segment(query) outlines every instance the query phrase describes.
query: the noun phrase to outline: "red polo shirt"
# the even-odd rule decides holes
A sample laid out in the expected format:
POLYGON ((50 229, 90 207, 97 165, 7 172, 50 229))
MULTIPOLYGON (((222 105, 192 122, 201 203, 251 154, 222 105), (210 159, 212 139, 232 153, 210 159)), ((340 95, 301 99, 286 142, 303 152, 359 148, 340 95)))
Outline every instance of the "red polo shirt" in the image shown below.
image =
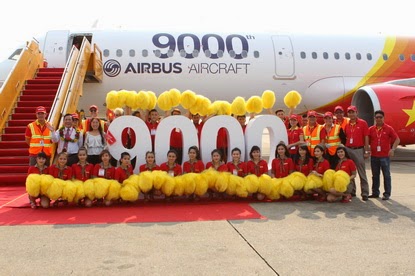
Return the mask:
MULTIPOLYGON (((228 170, 228 168, 226 164, 225 163, 221 165, 220 165, 217 170, 217 171, 222 172, 227 172, 228 170)), ((214 169, 212 162, 208 162, 206 165, 206 169, 210 169, 208 168, 213 167, 214 169)))
POLYGON ((228 147, 227 132, 225 128, 220 128, 218 132, 217 139, 217 148, 219 149, 226 148, 228 147))
POLYGON ((56 178, 59 178, 63 180, 71 180, 72 178, 72 168, 67 166, 65 166, 65 168, 61 170, 55 165, 51 165, 53 166, 49 167, 49 174, 56 178))
MULTIPOLYGON (((288 139, 288 144, 292 144, 297 142, 300 141, 300 135, 303 135, 303 129, 296 126, 297 127, 295 127, 291 129, 287 129, 288 139)), ((295 148, 290 148, 289 151, 290 154, 296 154, 298 149, 298 146, 293 147, 295 148)))
POLYGON ((171 176, 177 176, 182 174, 182 169, 180 165, 179 164, 175 164, 174 167, 171 168, 167 163, 167 162, 160 164, 160 170, 165 171, 171 175, 172 173, 173 175, 171 176))
POLYGON ((291 158, 282 159, 278 158, 274 158, 272 162, 272 171, 275 176, 275 178, 282 178, 288 176, 294 169, 294 164, 291 158))
POLYGON ((115 179, 115 170, 116 168, 111 166, 105 169, 102 164, 103 163, 99 163, 95 165, 93 171, 93 176, 95 177, 99 177, 107 179, 115 179))
POLYGON ((367 122, 359 118, 358 117, 355 124, 352 124, 351 120, 346 126, 344 131, 346 135, 347 139, 346 140, 346 147, 363 147, 365 143, 365 137, 369 134, 367 122))
POLYGON ((306 176, 313 170, 314 162, 312 158, 309 158, 309 160, 308 164, 302 164, 302 162, 299 158, 296 165, 295 163, 295 170, 302 173, 306 176))
POLYGON ((159 123, 158 122, 154 123, 149 122, 151 121, 146 121, 146 124, 150 132, 152 144, 153 150, 154 148, 155 137, 157 129, 159 123))
POLYGON ((398 136, 394 129, 390 125, 384 124, 379 129, 375 124, 369 128, 369 141, 371 152, 371 156, 378 157, 388 157, 391 146, 395 141, 398 137, 398 136))
POLYGON ((148 164, 144 164, 140 166, 139 169, 140 172, 149 171, 161 170, 159 169, 161 168, 157 165, 156 165, 152 168, 151 169, 146 165, 148 164))
POLYGON ((178 128, 176 128, 172 130, 170 138, 170 146, 176 148, 181 148, 183 147, 182 140, 182 133, 180 129, 178 128))
POLYGON ((82 169, 82 166, 78 163, 74 164, 72 166, 73 177, 78 180, 85 181, 91 178, 93 174, 94 165, 92 164, 86 164, 84 167, 84 169, 82 169))
POLYGON ((115 171, 115 180, 116 180, 120 183, 121 183, 131 175, 133 174, 133 170, 131 165, 129 166, 128 166, 126 170, 121 167, 117 167, 115 171))
POLYGON ((42 174, 49 174, 49 168, 45 166, 45 167, 41 172, 39 169, 36 165, 34 166, 30 166, 28 170, 28 174, 32 174, 32 173, 41 175, 42 174))
POLYGON ((351 176, 353 171, 356 171, 356 166, 353 160, 351 159, 344 159, 346 160, 341 161, 337 164, 335 169, 336 171, 341 170, 345 171, 347 173, 351 176))
POLYGON ((235 175, 237 175, 241 177, 244 177, 247 173, 247 165, 245 162, 241 162, 237 165, 236 166, 233 162, 229 162, 226 164, 228 168, 228 171, 235 175))
POLYGON ((184 162, 183 167, 183 173, 200 173, 205 169, 204 166, 203 162, 201 160, 197 160, 195 163, 191 163, 188 161, 184 162))
POLYGON ((321 162, 315 162, 315 164, 313 166, 313 171, 314 169, 317 173, 321 174, 324 174, 325 171, 329 169, 330 169, 330 165, 328 161, 325 159, 321 162))
POLYGON ((247 174, 254 174, 258 176, 268 173, 268 165, 266 161, 262 159, 257 163, 259 164, 256 164, 251 160, 250 159, 247 163, 247 174))

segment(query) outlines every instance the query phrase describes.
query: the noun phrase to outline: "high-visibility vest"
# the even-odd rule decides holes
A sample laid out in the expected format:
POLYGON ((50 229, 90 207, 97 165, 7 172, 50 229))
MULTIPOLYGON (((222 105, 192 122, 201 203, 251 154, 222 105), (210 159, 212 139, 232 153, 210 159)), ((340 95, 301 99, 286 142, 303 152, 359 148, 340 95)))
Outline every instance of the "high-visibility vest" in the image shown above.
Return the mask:
POLYGON ((320 144, 321 140, 320 134, 321 130, 323 127, 322 125, 316 124, 316 125, 310 133, 310 129, 308 125, 303 127, 304 137, 305 142, 306 142, 310 152, 311 156, 314 156, 314 149, 316 145, 320 144))
POLYGON ((52 152, 52 146, 53 144, 51 131, 46 127, 42 134, 41 130, 39 126, 38 127, 36 122, 29 123, 28 127, 30 128, 32 136, 31 135, 29 151, 30 155, 37 155, 38 153, 43 151, 47 156, 51 156, 52 152))
POLYGON ((340 137, 339 135, 341 126, 336 124, 331 128, 330 133, 327 133, 326 140, 326 144, 330 146, 327 149, 328 153, 333 156, 334 155, 336 154, 336 150, 338 146, 339 146, 341 142, 340 137))
POLYGON ((343 130, 344 132, 345 130, 346 125, 349 123, 350 118, 346 117, 344 117, 342 123, 340 124, 337 122, 334 124, 339 125, 340 125, 340 126, 343 130))

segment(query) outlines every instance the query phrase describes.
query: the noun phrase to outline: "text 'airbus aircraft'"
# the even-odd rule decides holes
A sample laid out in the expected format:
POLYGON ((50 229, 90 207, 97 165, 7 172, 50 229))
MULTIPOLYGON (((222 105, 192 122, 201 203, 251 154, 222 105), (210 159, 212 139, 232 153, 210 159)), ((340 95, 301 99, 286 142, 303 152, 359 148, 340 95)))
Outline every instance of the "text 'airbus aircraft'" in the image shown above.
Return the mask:
MULTIPOLYGON (((121 30, 107 31, 71 32, 65 30, 47 32, 45 36, 38 39, 40 49, 50 68, 65 68, 72 46, 80 42, 85 37, 93 47, 99 47, 102 51, 103 78, 100 82, 88 83, 86 76, 78 109, 84 109, 93 104, 104 107, 107 92, 114 90, 150 90, 159 94, 174 87, 182 91, 191 90, 212 100, 226 100, 230 102, 237 96, 248 98, 254 95, 261 95, 264 90, 274 90, 277 99, 274 108, 285 108, 283 98, 288 91, 297 90, 302 96, 302 101, 295 112, 300 113, 313 109, 320 112, 333 111, 335 106, 340 105, 346 109, 350 104, 357 106, 359 116, 367 121, 372 126, 374 110, 382 109, 386 112, 385 122, 391 125, 397 131, 402 145, 415 143, 415 79, 415 37, 373 36, 348 36, 257 33, 206 33, 125 31, 121 30)), ((10 59, 0 64, 0 74, 13 64, 13 54, 10 59)), ((7 76, 0 76, 0 82, 4 81, 7 76)))

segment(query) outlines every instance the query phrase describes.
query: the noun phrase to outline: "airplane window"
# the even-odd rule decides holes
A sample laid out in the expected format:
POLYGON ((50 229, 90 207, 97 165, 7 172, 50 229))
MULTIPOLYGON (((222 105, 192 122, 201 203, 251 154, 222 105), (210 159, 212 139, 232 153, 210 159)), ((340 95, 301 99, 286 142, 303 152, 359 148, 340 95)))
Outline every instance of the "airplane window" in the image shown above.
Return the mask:
POLYGON ((361 60, 361 54, 360 53, 356 53, 356 58, 357 60, 361 60))
POLYGON ((199 51, 197 50, 193 50, 192 54, 194 58, 195 57, 198 57, 199 53, 199 51))
POLYGON ((411 54, 411 60, 414 61, 415 61, 415 54, 411 54))
POLYGON ((323 58, 326 59, 328 59, 329 56, 327 52, 324 52, 323 54, 323 58))
POLYGON ((302 59, 305 59, 306 57, 306 53, 305 52, 301 52, 300 55, 302 59))
POLYGON ((129 52, 129 56, 131 57, 135 57, 135 50, 131 49, 129 52))
POLYGON ((121 57, 122 55, 122 50, 121 49, 117 49, 116 54, 117 57, 121 57))
POLYGON ((236 55, 234 50, 230 50, 229 53, 230 57, 234 58, 236 55))
POLYGON ((110 54, 109 50, 107 49, 106 48, 103 52, 104 57, 108 57, 110 54))
POLYGON ((180 49, 180 55, 181 57, 185 57, 186 56, 186 52, 183 48, 181 51, 180 49))
POLYGON ((142 56, 144 57, 148 57, 148 50, 142 50, 142 56))
POLYGON ((254 51, 254 56, 255 58, 259 58, 259 52, 258 51, 254 51))
POLYGON ((173 57, 174 53, 175 52, 171 49, 169 49, 167 53, 168 58, 169 57, 173 57))
POLYGON ((206 57, 209 57, 207 58, 211 57, 211 53, 210 50, 205 50, 204 52, 206 57))
POLYGON ((350 53, 345 53, 345 56, 346 60, 350 60, 351 56, 350 57, 350 53))
POLYGON ((246 50, 243 50, 241 53, 242 57, 245 58, 249 55, 248 54, 246 50))
POLYGON ((223 57, 224 54, 222 50, 218 50, 217 54, 219 58, 220 57, 223 57))
POLYGON ((313 59, 317 59, 317 53, 316 52, 312 52, 312 57, 313 59))
POLYGON ((156 57, 160 57, 161 55, 161 51, 159 50, 154 50, 154 53, 156 57))
POLYGON ((384 53, 383 56, 383 60, 386 61, 388 60, 388 54, 384 53))
POLYGON ((335 52, 334 55, 334 56, 337 61, 340 57, 339 53, 335 52))
POLYGON ((18 60, 18 59, 20 56, 23 49, 24 48, 19 48, 17 49, 10 55, 8 59, 11 60, 18 60))
POLYGON ((371 53, 367 53, 367 58, 368 60, 372 60, 372 56, 371 53))
POLYGON ((400 54, 399 57, 400 61, 405 61, 405 57, 404 54, 400 54))

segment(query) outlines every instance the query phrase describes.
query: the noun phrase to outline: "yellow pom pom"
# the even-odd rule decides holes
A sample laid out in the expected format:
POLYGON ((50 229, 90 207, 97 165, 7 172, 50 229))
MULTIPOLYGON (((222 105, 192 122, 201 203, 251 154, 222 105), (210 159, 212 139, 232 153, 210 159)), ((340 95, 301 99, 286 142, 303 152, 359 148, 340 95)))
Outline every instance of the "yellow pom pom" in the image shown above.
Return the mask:
POLYGON ((243 179, 235 175, 231 174, 229 174, 229 177, 227 185, 226 194, 231 195, 231 196, 236 195, 236 191, 238 183, 239 180, 237 180, 238 178, 243 179))
POLYGON ((74 199, 73 197, 73 202, 74 202, 78 203, 79 201, 80 200, 84 198, 85 196, 83 182, 79 180, 73 180, 73 182, 76 188, 76 193, 74 199))
POLYGON ((101 199, 107 196, 109 189, 110 181, 104 178, 95 178, 94 181, 94 195, 96 199, 101 199))
POLYGON ((26 181, 26 190, 29 195, 34 197, 38 197, 40 193, 40 187, 41 179, 41 175, 37 174, 31 174, 27 176, 26 181))
POLYGON ((108 92, 106 96, 106 104, 107 108, 112 110, 118 107, 120 107, 118 99, 118 93, 114 90, 109 92, 108 92))
POLYGON ((218 101, 217 108, 217 113, 215 114, 222 115, 230 115, 231 113, 231 106, 229 102, 225 101, 218 101))
POLYGON ((269 175, 265 174, 262 174, 259 178, 259 183, 258 192, 268 196, 271 194, 272 184, 272 179, 269 175))
POLYGON ((154 189, 159 190, 160 190, 165 181, 167 176, 168 176, 167 172, 163 171, 161 171, 155 170, 157 171, 152 171, 153 179, 153 185, 154 189))
POLYGON ((59 199, 62 195, 63 188, 65 184, 65 181, 58 178, 54 178, 54 179, 47 192, 47 197, 50 199, 55 200, 59 199))
POLYGON ((148 105, 149 106, 145 107, 143 105, 143 109, 145 109, 150 110, 155 108, 157 103, 157 97, 155 93, 151 91, 148 91, 146 92, 149 100, 148 105))
POLYGON ((269 90, 265 90, 262 95, 262 97, 263 107, 267 109, 272 108, 274 104, 276 99, 275 97, 275 93, 273 91, 269 90))
POLYGON ((307 180, 307 178, 303 173, 299 172, 292 172, 288 177, 288 179, 290 183, 294 190, 298 190, 296 191, 302 190, 307 180))
POLYGON ((289 198, 293 196, 294 192, 294 188, 292 186, 289 182, 287 178, 288 177, 284 177, 283 179, 282 177, 282 182, 280 188, 280 194, 284 196, 285 198, 289 198))
POLYGON ((153 187, 153 175, 151 171, 145 171, 141 173, 140 172, 138 183, 138 185, 140 189, 143 193, 148 193, 153 187))
POLYGON ((302 99, 301 94, 298 92, 293 90, 289 92, 285 95, 284 100, 285 105, 289 108, 294 108, 298 105, 299 105, 302 99))
POLYGON ((259 185, 259 180, 257 176, 253 174, 252 174, 245 176, 244 179, 246 186, 248 192, 251 193, 255 193, 258 191, 259 185))
POLYGON ((162 109, 164 111, 170 110, 172 106, 171 105, 171 100, 170 102, 168 91, 165 91, 158 96, 157 103, 160 109, 162 109))
POLYGON ((340 170, 334 173, 334 187, 337 192, 346 192, 348 186, 350 182, 350 176, 344 171, 340 170))
POLYGON ((210 168, 208 169, 203 171, 201 175, 205 178, 208 184, 208 188, 210 189, 214 189, 216 182, 216 180, 219 174, 220 173, 212 168, 210 168))
POLYGON ((246 103, 246 110, 250 113, 261 113, 262 109, 263 109, 263 105, 262 100, 259 96, 251 96, 246 103))
POLYGON ((306 192, 313 189, 319 188, 323 186, 322 178, 313 174, 311 174, 307 176, 307 180, 304 186, 304 191, 306 191, 306 192))
POLYGON ((136 94, 135 99, 136 103, 135 101, 134 108, 132 105, 132 109, 139 109, 139 108, 143 109, 147 109, 149 105, 150 101, 150 98, 148 93, 144 91, 140 91, 136 94))
POLYGON ((196 95, 193 91, 189 90, 185 90, 181 95, 181 105, 186 109, 191 109, 196 103, 197 99, 196 95))
POLYGON ((119 182, 115 180, 109 180, 109 187, 107 195, 105 198, 107 200, 116 200, 120 198, 120 194, 121 186, 119 182))
POLYGON ((88 179, 83 183, 84 187, 85 198, 86 197, 90 199, 90 200, 94 200, 95 198, 95 193, 94 180, 92 179, 88 179))
POLYGON ((134 175, 130 175, 128 178, 123 181, 122 185, 129 185, 133 187, 138 191, 140 191, 139 184, 140 175, 132 174, 134 175))
POLYGON ((195 179, 195 189, 194 194, 199 195, 197 196, 202 196, 207 192, 208 188, 208 183, 206 179, 204 178, 202 174, 197 174, 196 178, 195 179))
POLYGON ((272 184, 270 193, 267 197, 273 200, 277 200, 280 199, 280 191, 282 183, 282 179, 280 178, 272 178, 272 180, 271 184, 272 184))
POLYGON ((233 101, 231 105, 231 113, 238 116, 239 115, 245 115, 246 113, 246 105, 245 101, 243 97, 237 96, 233 101))
POLYGON ((119 90, 118 93, 118 102, 119 106, 117 107, 121 108, 125 106, 126 104, 127 106, 128 100, 128 96, 130 93, 130 91, 124 90, 119 90))
POLYGON ((175 178, 174 176, 175 185, 174 189, 173 194, 177 196, 182 196, 184 193, 185 189, 185 185, 184 180, 182 176, 176 176, 175 178))
POLYGON ((137 109, 136 97, 137 95, 136 91, 126 91, 126 100, 125 105, 132 108, 133 109, 137 109))
POLYGON ((171 107, 175 107, 179 105, 181 100, 181 94, 179 90, 174 88, 169 90, 169 97, 171 105, 171 107))
POLYGON ((334 177, 335 171, 331 169, 330 169, 326 171, 325 172, 323 176, 323 185, 322 187, 324 191, 329 191, 329 189, 334 187, 334 177))
POLYGON ((221 193, 226 191, 228 187, 228 185, 230 173, 226 172, 220 172, 216 180, 215 185, 215 189, 216 191, 221 193))
POLYGON ((47 191, 52 183, 53 183, 54 179, 54 177, 50 175, 46 174, 42 174, 44 175, 41 175, 40 192, 43 195, 47 195, 47 191))
POLYGON ((235 185, 235 193, 238 197, 245 198, 249 195, 246 184, 244 180, 244 178, 231 174, 229 178, 229 183, 234 182, 235 184, 228 184, 232 187, 234 185, 235 185))
POLYGON ((197 114, 197 113, 203 116, 210 114, 209 112, 211 104, 211 101, 207 98, 203 96, 199 95, 197 95, 196 98, 196 104, 190 108, 190 112, 193 114, 197 114))
POLYGON ((184 192, 186 195, 190 195, 194 193, 196 187, 196 183, 195 181, 197 178, 198 174, 194 173, 189 173, 182 175, 182 176, 185 187, 184 192))
POLYGON ((168 174, 163 185, 161 188, 162 192, 167 196, 171 196, 175 189, 175 181, 174 177, 173 177, 169 175, 168 174))
POLYGON ((66 200, 69 202, 73 202, 74 199, 76 195, 77 189, 77 188, 73 181, 67 180, 66 179, 62 192, 62 196, 60 197, 64 200, 66 200))
POLYGON ((131 185, 125 185, 121 187, 120 192, 120 196, 124 201, 128 201, 133 202, 137 200, 138 200, 139 191, 133 186, 131 185))

